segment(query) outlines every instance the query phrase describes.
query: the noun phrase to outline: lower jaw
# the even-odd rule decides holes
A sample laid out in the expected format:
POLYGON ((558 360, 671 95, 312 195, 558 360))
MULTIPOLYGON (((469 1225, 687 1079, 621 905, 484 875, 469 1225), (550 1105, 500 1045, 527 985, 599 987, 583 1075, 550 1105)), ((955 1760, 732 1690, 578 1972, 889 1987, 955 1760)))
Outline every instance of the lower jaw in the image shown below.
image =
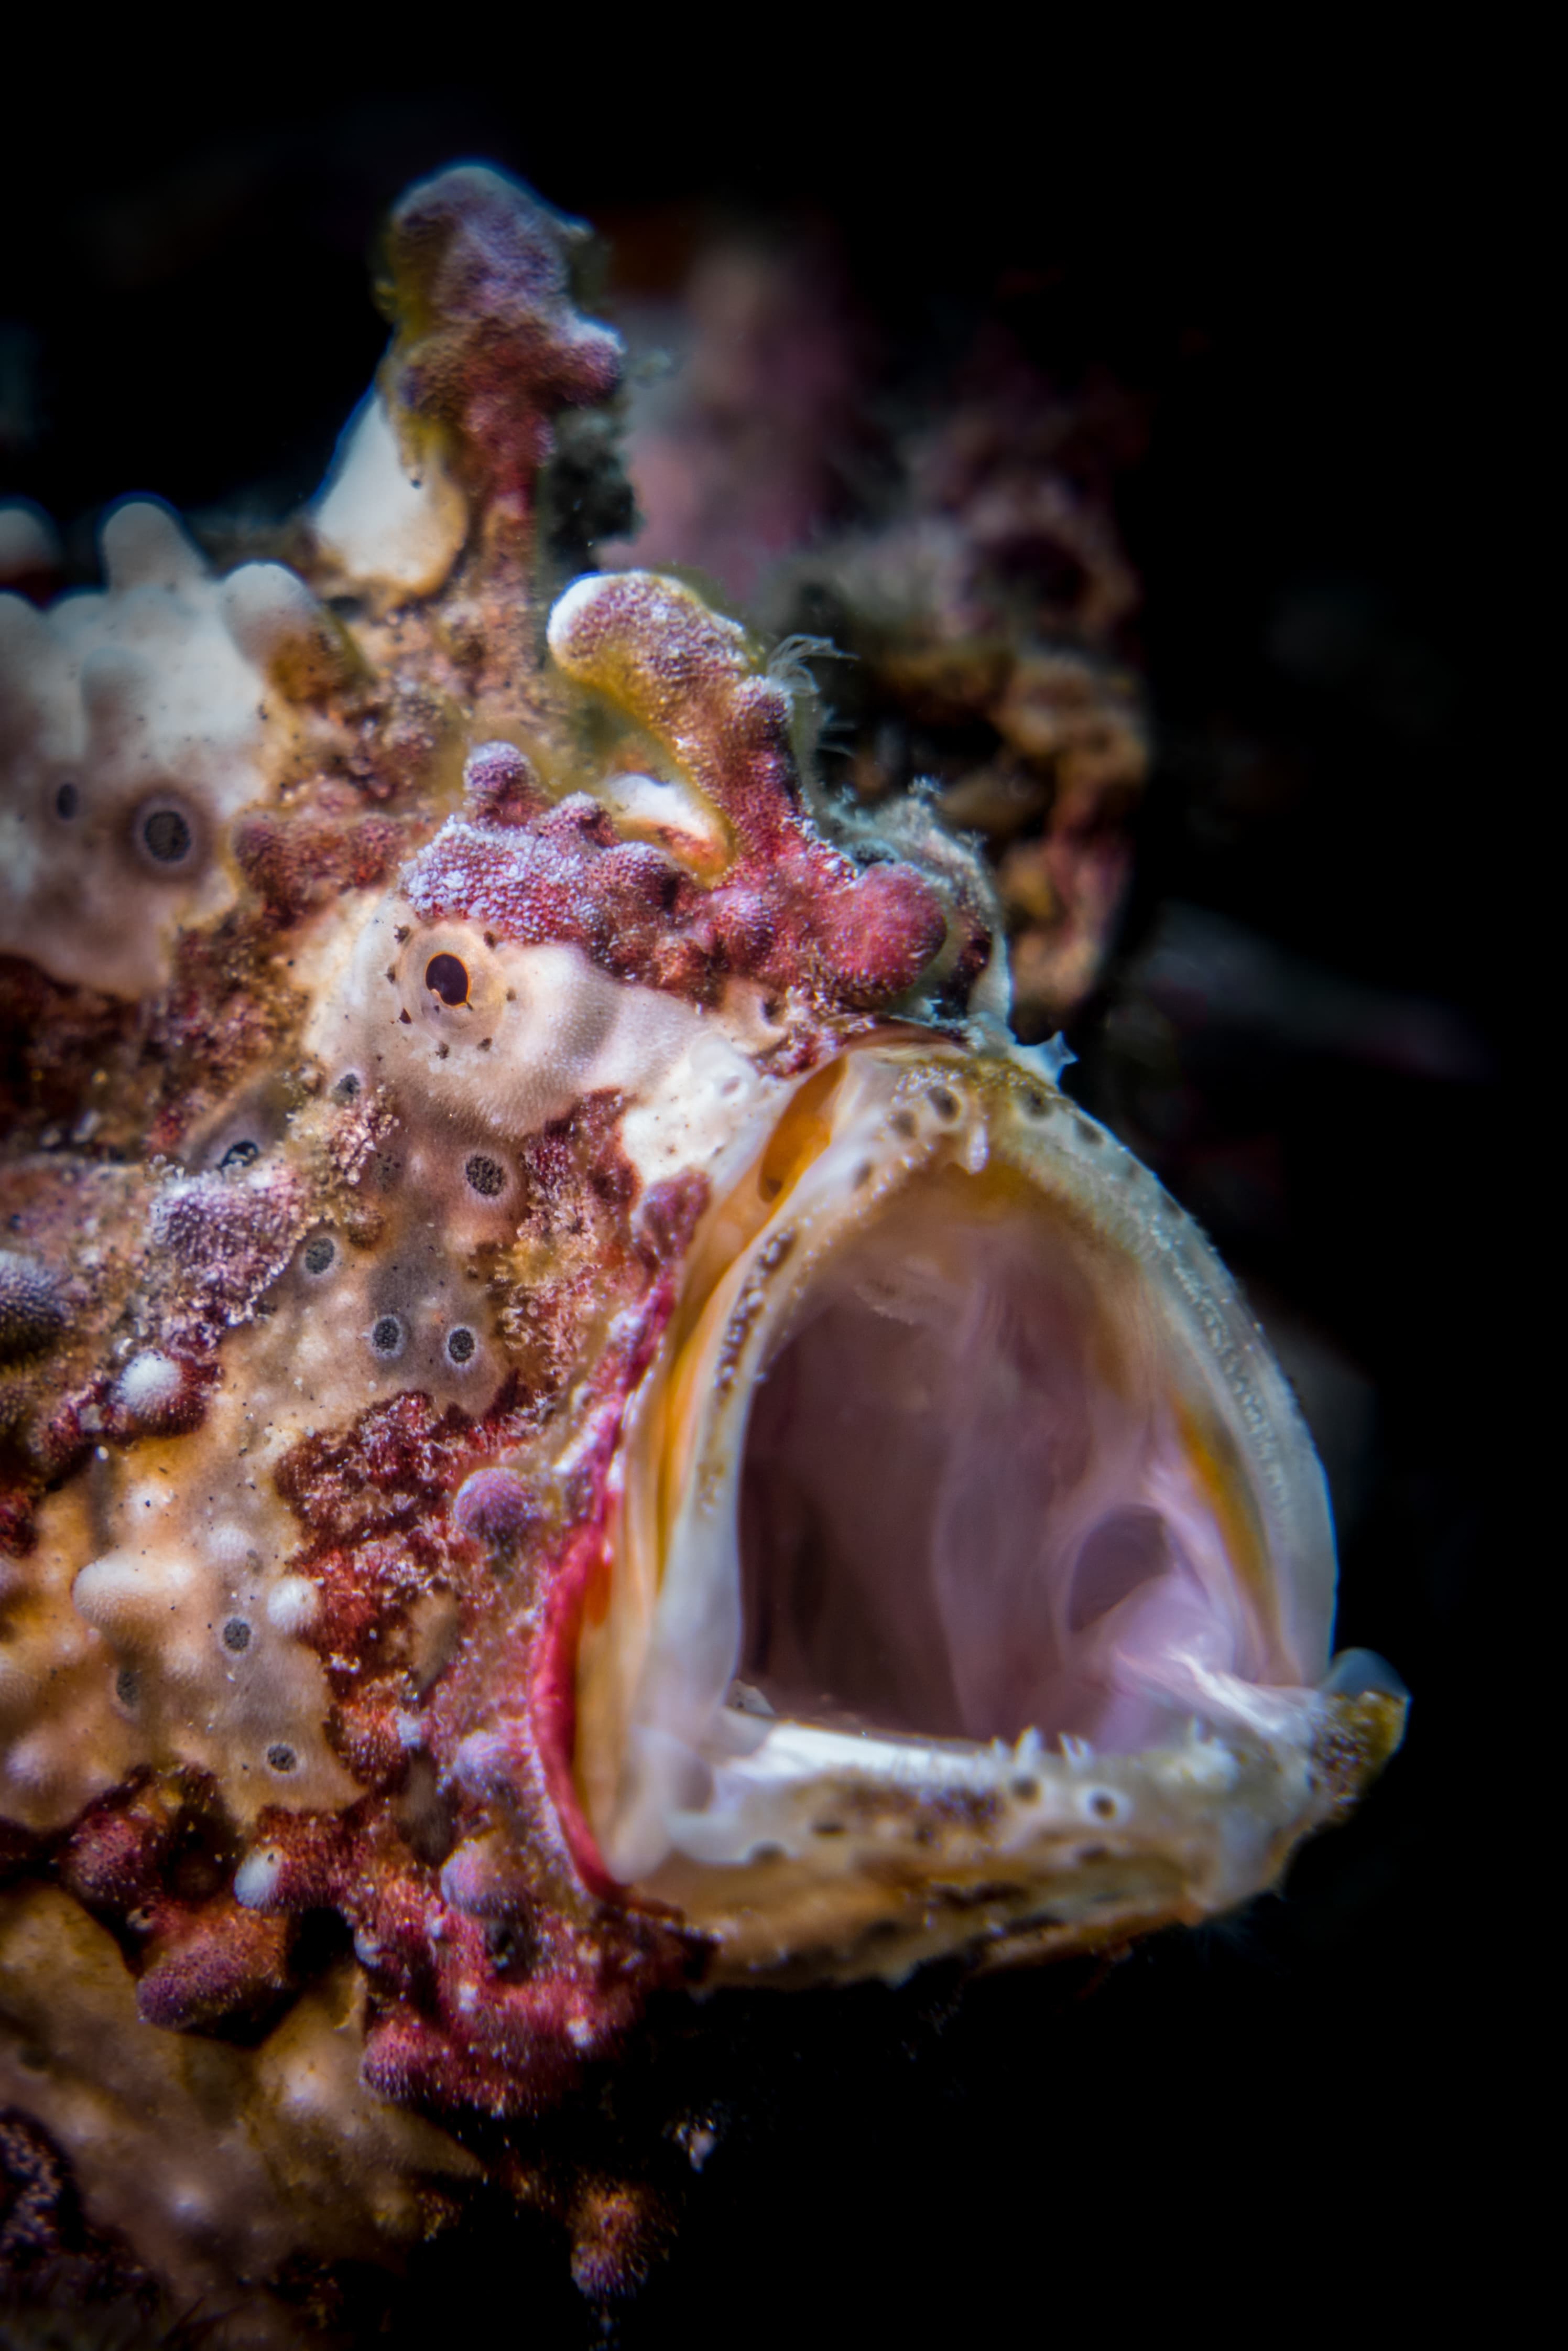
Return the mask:
POLYGON ((1193 1723, 1168 1743, 1136 1754, 1103 1756, 1068 1741, 1068 1752, 1048 1752, 1031 1732, 1009 1748, 887 1740, 779 1720, 748 1755, 716 1768, 712 1800, 698 1812, 671 1819, 674 1849, 634 1893, 673 1912, 710 1945, 709 1980, 899 1979, 925 1961, 963 1952, 988 1967, 1102 1950, 1163 1926, 1196 1922, 1232 1908, 1277 1879, 1299 1843, 1344 1815, 1400 1741, 1406 1702, 1396 1690, 1296 1692, 1272 1737, 1221 1735, 1193 1723))

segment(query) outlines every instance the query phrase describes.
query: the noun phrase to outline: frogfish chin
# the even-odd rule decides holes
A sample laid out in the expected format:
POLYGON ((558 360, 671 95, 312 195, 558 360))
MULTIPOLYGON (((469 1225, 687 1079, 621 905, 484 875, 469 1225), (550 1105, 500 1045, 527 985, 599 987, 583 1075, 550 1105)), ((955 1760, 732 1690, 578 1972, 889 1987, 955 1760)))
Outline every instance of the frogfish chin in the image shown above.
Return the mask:
POLYGON ((620 340, 575 308, 569 266, 581 233, 501 173, 465 165, 411 190, 388 231, 393 341, 319 496, 263 559, 216 569, 166 507, 131 500, 103 523, 101 589, 0 603, 0 980, 16 1041, 0 1168, 0 2094, 26 2157, 72 2179, 89 2231, 181 2304, 245 2300, 257 2341, 298 2339, 298 2264, 392 2260, 487 2171, 562 2220, 591 2291, 635 2274, 651 2223, 635 2147, 574 2171, 549 2157, 549 2116, 627 2046, 651 1994, 693 1985, 899 1978, 942 1955, 988 1966, 1098 1950, 1228 1909, 1276 1881, 1300 1840, 1345 1813, 1401 1738, 1405 1693, 1375 1657, 1331 1655, 1336 1565, 1324 1481, 1286 1380, 1209 1245, 1151 1174, 1061 1090, 1062 1051, 1015 1041, 1000 913, 983 858, 918 791, 877 816, 823 789, 800 671, 675 577, 574 569, 559 552, 560 466, 612 468, 620 340))

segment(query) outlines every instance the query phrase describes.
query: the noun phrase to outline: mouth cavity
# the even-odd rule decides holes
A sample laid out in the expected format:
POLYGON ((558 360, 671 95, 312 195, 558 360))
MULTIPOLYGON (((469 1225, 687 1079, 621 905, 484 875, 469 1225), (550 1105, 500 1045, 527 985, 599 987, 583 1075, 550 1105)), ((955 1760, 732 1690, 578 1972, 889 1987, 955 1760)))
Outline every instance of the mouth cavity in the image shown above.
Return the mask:
POLYGON ((1011 1745, 1031 1728, 1048 1746, 1067 1735, 1110 1752, 1137 1751, 1169 1735, 1176 1717, 1160 1673, 1185 1643, 1221 1671, 1257 1679, 1269 1663, 1213 1506, 1196 1478, 1176 1410, 1096 1286, 1094 1259, 1011 1187, 951 1166, 908 1187, 824 1270, 755 1394, 742 1462, 737 1534, 743 1616, 737 1679, 777 1715, 855 1732, 1011 1745))

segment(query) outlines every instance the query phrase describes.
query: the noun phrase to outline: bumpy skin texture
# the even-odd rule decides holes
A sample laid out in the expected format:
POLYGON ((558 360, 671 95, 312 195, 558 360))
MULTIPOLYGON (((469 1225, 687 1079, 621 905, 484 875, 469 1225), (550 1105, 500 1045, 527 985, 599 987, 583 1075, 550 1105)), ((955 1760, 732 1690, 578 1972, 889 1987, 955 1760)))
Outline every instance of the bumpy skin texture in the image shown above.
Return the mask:
MULTIPOLYGON (((676 579, 583 570, 562 511, 625 517, 612 443, 619 341, 572 308, 569 263, 581 233, 500 174, 470 165, 411 191, 386 242, 392 346, 319 498, 287 536, 291 558, 214 572, 164 507, 128 502, 103 526, 104 590, 43 609, 0 597, 4 865, 0 944, 0 2261, 163 2292, 175 2310, 218 2309, 234 2343, 290 2343, 319 2331, 329 2277, 444 2227, 476 2181, 560 2220, 582 2291, 603 2302, 643 2273, 669 2216, 656 2160, 593 2140, 606 2074, 654 2000, 701 1977, 727 1932, 622 1855, 617 1885, 591 1828, 592 1722, 617 1719, 620 1630, 641 1605, 627 1520, 646 1456, 678 1487, 688 1411, 659 1382, 714 1342, 713 1394, 729 1394, 794 1233, 766 1237, 772 1201, 812 1160, 843 1068, 888 1051, 947 1056, 835 1146, 846 1199, 924 1150, 919 1118, 957 1125, 961 1068, 1044 1121, 1058 1058, 1012 1049, 1001 910, 977 852, 919 791, 874 816, 822 790, 798 644, 765 649, 676 579)), ((1098 672, 1008 655, 987 707, 1056 773, 1062 826, 1079 806, 1091 863, 1100 788, 1134 764, 1098 672)), ((1288 1749, 1278 1851, 1349 1799, 1397 1735, 1400 1704, 1377 1687, 1340 1704, 1338 1752, 1288 1749)), ((1052 934, 1078 976, 1119 883, 1052 934)), ((987 1835, 1002 1800, 951 1781, 931 1802, 987 1835)), ((1061 1926, 1061 1949, 1097 1949, 1139 1928, 1081 1908, 1061 1926)), ((946 1891, 968 1949, 990 1847, 946 1891)), ((889 1786, 909 1830, 911 1885, 934 1885, 915 1794, 889 1786)), ((1229 1752, 1176 1757, 1172 1785, 1228 1787, 1229 1752)), ((671 2116, 651 2135, 699 2168, 708 2126, 671 2116)), ((678 1626, 683 1652, 734 1656, 706 1620, 678 1626)), ((648 1752, 663 1718, 629 1716, 622 1757, 648 1752)), ((881 1901, 889 1854, 869 1846, 863 1884, 881 1901)), ((1072 1827, 1064 1869, 1107 1860, 1072 1827)), ((985 1125, 968 1123, 963 1170, 985 1168, 985 1125)), ((1124 1800, 1084 1788, 1096 1823, 1124 1800)))
MULTIPOLYGON (((4 900, 0 1315, 0 2102, 16 2105, 13 2220, 63 2149, 100 2231, 121 2231, 177 2298, 243 2294, 256 2340, 297 2329, 277 2282, 291 2257, 381 2254, 445 2211, 471 2127, 547 2112, 622 2041, 653 1990, 684 1982, 701 1955, 666 1921, 615 1899, 572 1794, 570 1640, 601 1540, 622 1417, 673 1310, 680 1262, 707 1197, 702 1093, 788 1079, 885 1013, 962 1022, 992 967, 988 890, 974 862, 927 821, 895 844, 828 837, 796 761, 796 690, 685 586, 648 574, 550 580, 536 523, 556 415, 613 392, 619 344, 570 304, 571 228, 498 174, 466 167, 414 190, 394 214, 387 247, 396 330, 374 410, 402 450, 411 531, 446 568, 417 598, 367 572, 362 597, 331 611, 308 586, 352 594, 353 496, 319 508, 318 553, 217 579, 162 508, 122 507, 104 533, 108 590, 88 613, 5 602, 8 819, 27 840, 4 900), (137 712, 187 670, 202 683, 184 720, 164 711, 160 790, 183 822, 152 827, 137 712)), ((635 2185, 608 2178, 544 2185, 514 2158, 519 2190, 568 2220, 586 2289, 611 2293, 644 2262, 653 2222, 635 2185)))

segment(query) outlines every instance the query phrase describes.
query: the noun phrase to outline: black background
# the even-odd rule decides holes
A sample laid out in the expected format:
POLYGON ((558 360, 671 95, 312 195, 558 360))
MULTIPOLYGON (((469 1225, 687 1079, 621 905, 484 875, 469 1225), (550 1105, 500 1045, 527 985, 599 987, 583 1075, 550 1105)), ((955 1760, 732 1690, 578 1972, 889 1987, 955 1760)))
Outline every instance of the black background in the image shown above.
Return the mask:
MULTIPOLYGON (((1185 1062, 1205 1134, 1261 1150, 1271 1174, 1268 1213, 1202 1211, 1225 1251, 1370 1381, 1377 1404, 1370 1482, 1344 1543, 1341 1640, 1379 1648, 1416 1692, 1408 1744, 1354 1823, 1305 1853, 1284 1891, 1230 1925, 1142 1948, 1099 1983, 1040 1976, 715 2005, 617 2090, 630 2129, 675 2091, 718 2130, 679 2232, 638 2300, 606 2322, 634 2345, 700 2325, 752 2340, 966 2334, 989 2345, 1074 2328, 1376 2326, 1479 2273, 1497 2249, 1479 2219, 1493 2020, 1513 1997, 1479 1764, 1500 1731, 1481 1632, 1505 1449, 1496 1074, 1511 1008, 1509 883, 1533 779, 1499 772, 1514 615, 1497 538, 1517 354, 1476 192, 1476 100, 1405 58, 1222 52, 1134 71, 1133 55, 1068 56, 1042 31, 1022 50, 983 18, 895 80, 758 24, 752 59, 701 52, 694 26, 642 69, 523 46, 418 76, 328 77, 306 50, 186 98, 169 56, 116 87, 61 73, 5 159, 3 319, 32 372, 33 434, 6 451, 7 480, 51 508, 82 564, 100 502, 133 488, 200 507, 258 485, 279 504, 310 491, 382 348, 364 266, 378 213, 410 177, 464 153, 493 158, 612 231, 678 205, 831 222, 891 377, 932 379, 990 315, 1063 382, 1103 368, 1149 399, 1150 443, 1120 492, 1120 519, 1146 594, 1140 626, 1158 749, 1120 969, 1173 897, 1218 911, 1332 973, 1450 1008, 1472 1045, 1436 1076, 1276 1038, 1200 1038, 1185 1062)), ((601 2321, 572 2294, 558 2243, 495 2221, 465 2249, 429 2248, 394 2304, 397 2339, 506 2327, 540 2341, 591 2339, 601 2321)), ((1113 1112, 1113 985, 1081 1023, 1079 1092, 1113 1112)))

